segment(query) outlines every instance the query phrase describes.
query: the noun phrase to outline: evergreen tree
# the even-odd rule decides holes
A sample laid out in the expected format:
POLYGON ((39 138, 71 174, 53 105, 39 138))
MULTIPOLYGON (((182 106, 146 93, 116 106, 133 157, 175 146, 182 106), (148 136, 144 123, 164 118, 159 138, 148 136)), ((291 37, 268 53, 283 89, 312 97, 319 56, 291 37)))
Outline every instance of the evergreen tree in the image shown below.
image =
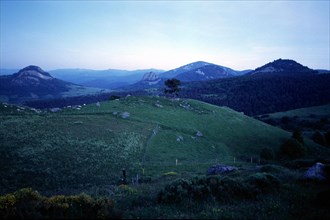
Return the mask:
POLYGON ((321 145, 326 146, 326 142, 324 136, 318 131, 316 131, 312 136, 312 140, 317 143, 321 145))
POLYGON ((279 152, 281 157, 292 159, 295 159, 303 157, 306 153, 306 149, 297 139, 291 138, 287 140, 281 145, 280 150, 279 152))
POLYGON ((299 143, 304 144, 304 142, 301 130, 299 129, 295 129, 292 134, 292 138, 298 141, 299 143))
POLYGON ((172 94, 174 93, 177 97, 180 90, 179 86, 181 85, 181 81, 177 79, 173 78, 174 79, 169 79, 165 81, 165 86, 168 88, 165 88, 165 94, 170 93, 168 94, 172 94))

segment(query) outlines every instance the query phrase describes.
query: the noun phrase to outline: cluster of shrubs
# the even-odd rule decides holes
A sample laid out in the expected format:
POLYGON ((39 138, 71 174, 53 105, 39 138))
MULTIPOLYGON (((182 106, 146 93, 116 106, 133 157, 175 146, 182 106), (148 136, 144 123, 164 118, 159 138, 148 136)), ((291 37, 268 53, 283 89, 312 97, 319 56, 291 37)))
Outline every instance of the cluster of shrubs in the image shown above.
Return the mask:
POLYGON ((184 179, 178 179, 167 185, 165 187, 158 195, 158 202, 163 203, 179 203, 185 201, 205 201, 214 199, 220 202, 225 202, 232 201, 235 199, 255 199, 261 194, 275 191, 280 187, 280 182, 278 178, 268 173, 257 173, 243 178, 235 178, 215 176, 201 177, 196 177, 190 180, 184 179))
POLYGON ((274 160, 276 157, 280 159, 291 159, 289 160, 301 158, 305 156, 307 152, 307 150, 304 144, 304 141, 300 130, 295 130, 292 134, 291 138, 288 139, 283 142, 279 149, 279 151, 276 156, 274 152, 271 148, 265 148, 261 149, 260 154, 260 159, 262 162, 274 160))
POLYGON ((292 134, 291 138, 286 140, 281 146, 280 148, 280 152, 279 153, 280 157, 287 159, 295 159, 299 158, 304 157, 307 151, 306 147, 304 146, 304 142, 301 131, 298 129, 292 133, 292 134))
POLYGON ((5 219, 20 219, 24 218, 29 219, 80 219, 113 218, 117 218, 119 217, 114 210, 114 204, 113 200, 102 198, 104 199, 95 199, 83 193, 78 195, 71 196, 57 195, 49 198, 42 196, 36 191, 31 188, 24 188, 11 194, 0 196, 0 216, 5 219))
POLYGON ((263 161, 269 161, 274 159, 275 157, 275 155, 272 149, 270 148, 264 148, 262 149, 261 150, 260 155, 260 159, 263 161))
POLYGON ((279 155, 282 158, 289 159, 293 159, 302 158, 306 153, 306 147, 301 143, 297 140, 293 138, 291 138, 287 140, 281 145, 279 155))
POLYGON ((312 135, 311 139, 315 142, 326 147, 330 147, 330 131, 325 132, 327 133, 322 134, 321 132, 317 131, 312 135))

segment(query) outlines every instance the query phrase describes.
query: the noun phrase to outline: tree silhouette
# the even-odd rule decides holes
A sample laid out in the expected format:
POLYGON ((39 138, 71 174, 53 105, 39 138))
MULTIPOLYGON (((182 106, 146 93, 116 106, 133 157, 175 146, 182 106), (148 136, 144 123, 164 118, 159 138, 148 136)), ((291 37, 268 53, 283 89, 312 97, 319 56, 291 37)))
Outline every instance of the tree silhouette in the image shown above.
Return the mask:
POLYGON ((292 134, 292 138, 296 139, 299 143, 304 144, 304 142, 301 130, 297 128, 297 129, 294 130, 292 134))
POLYGON ((181 85, 181 81, 177 79, 173 78, 174 79, 169 79, 165 81, 165 85, 167 88, 166 87, 164 91, 166 95, 167 94, 172 94, 174 93, 177 97, 180 90, 179 86, 181 85))

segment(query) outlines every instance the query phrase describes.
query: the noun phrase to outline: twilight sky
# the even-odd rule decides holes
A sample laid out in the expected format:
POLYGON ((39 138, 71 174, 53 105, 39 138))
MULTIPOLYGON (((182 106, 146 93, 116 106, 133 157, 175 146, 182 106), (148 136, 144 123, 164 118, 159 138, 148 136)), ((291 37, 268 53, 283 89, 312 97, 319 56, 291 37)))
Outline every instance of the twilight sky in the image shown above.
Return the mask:
POLYGON ((302 64, 314 69, 330 69, 330 1, 221 1, 34 1, 1 1, 0 22, 0 68, 22 68, 30 64, 37 65, 46 70, 61 68, 114 69, 125 69, 130 70, 150 68, 169 70, 196 61, 205 61, 229 67, 236 70, 253 69, 279 58, 288 59, 293 59, 302 64))

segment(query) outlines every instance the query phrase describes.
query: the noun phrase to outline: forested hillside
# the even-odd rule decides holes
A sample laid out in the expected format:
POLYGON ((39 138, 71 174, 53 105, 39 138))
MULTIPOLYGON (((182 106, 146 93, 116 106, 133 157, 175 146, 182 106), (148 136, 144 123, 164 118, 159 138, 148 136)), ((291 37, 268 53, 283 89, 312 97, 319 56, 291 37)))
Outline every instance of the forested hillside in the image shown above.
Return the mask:
POLYGON ((268 74, 270 75, 250 75, 226 79, 217 80, 205 82, 196 82, 186 84, 180 93, 180 97, 192 98, 221 106, 227 106, 237 111, 242 112, 248 115, 255 115, 276 112, 305 107, 326 104, 330 102, 330 74, 310 75, 298 76, 276 75, 268 74))

